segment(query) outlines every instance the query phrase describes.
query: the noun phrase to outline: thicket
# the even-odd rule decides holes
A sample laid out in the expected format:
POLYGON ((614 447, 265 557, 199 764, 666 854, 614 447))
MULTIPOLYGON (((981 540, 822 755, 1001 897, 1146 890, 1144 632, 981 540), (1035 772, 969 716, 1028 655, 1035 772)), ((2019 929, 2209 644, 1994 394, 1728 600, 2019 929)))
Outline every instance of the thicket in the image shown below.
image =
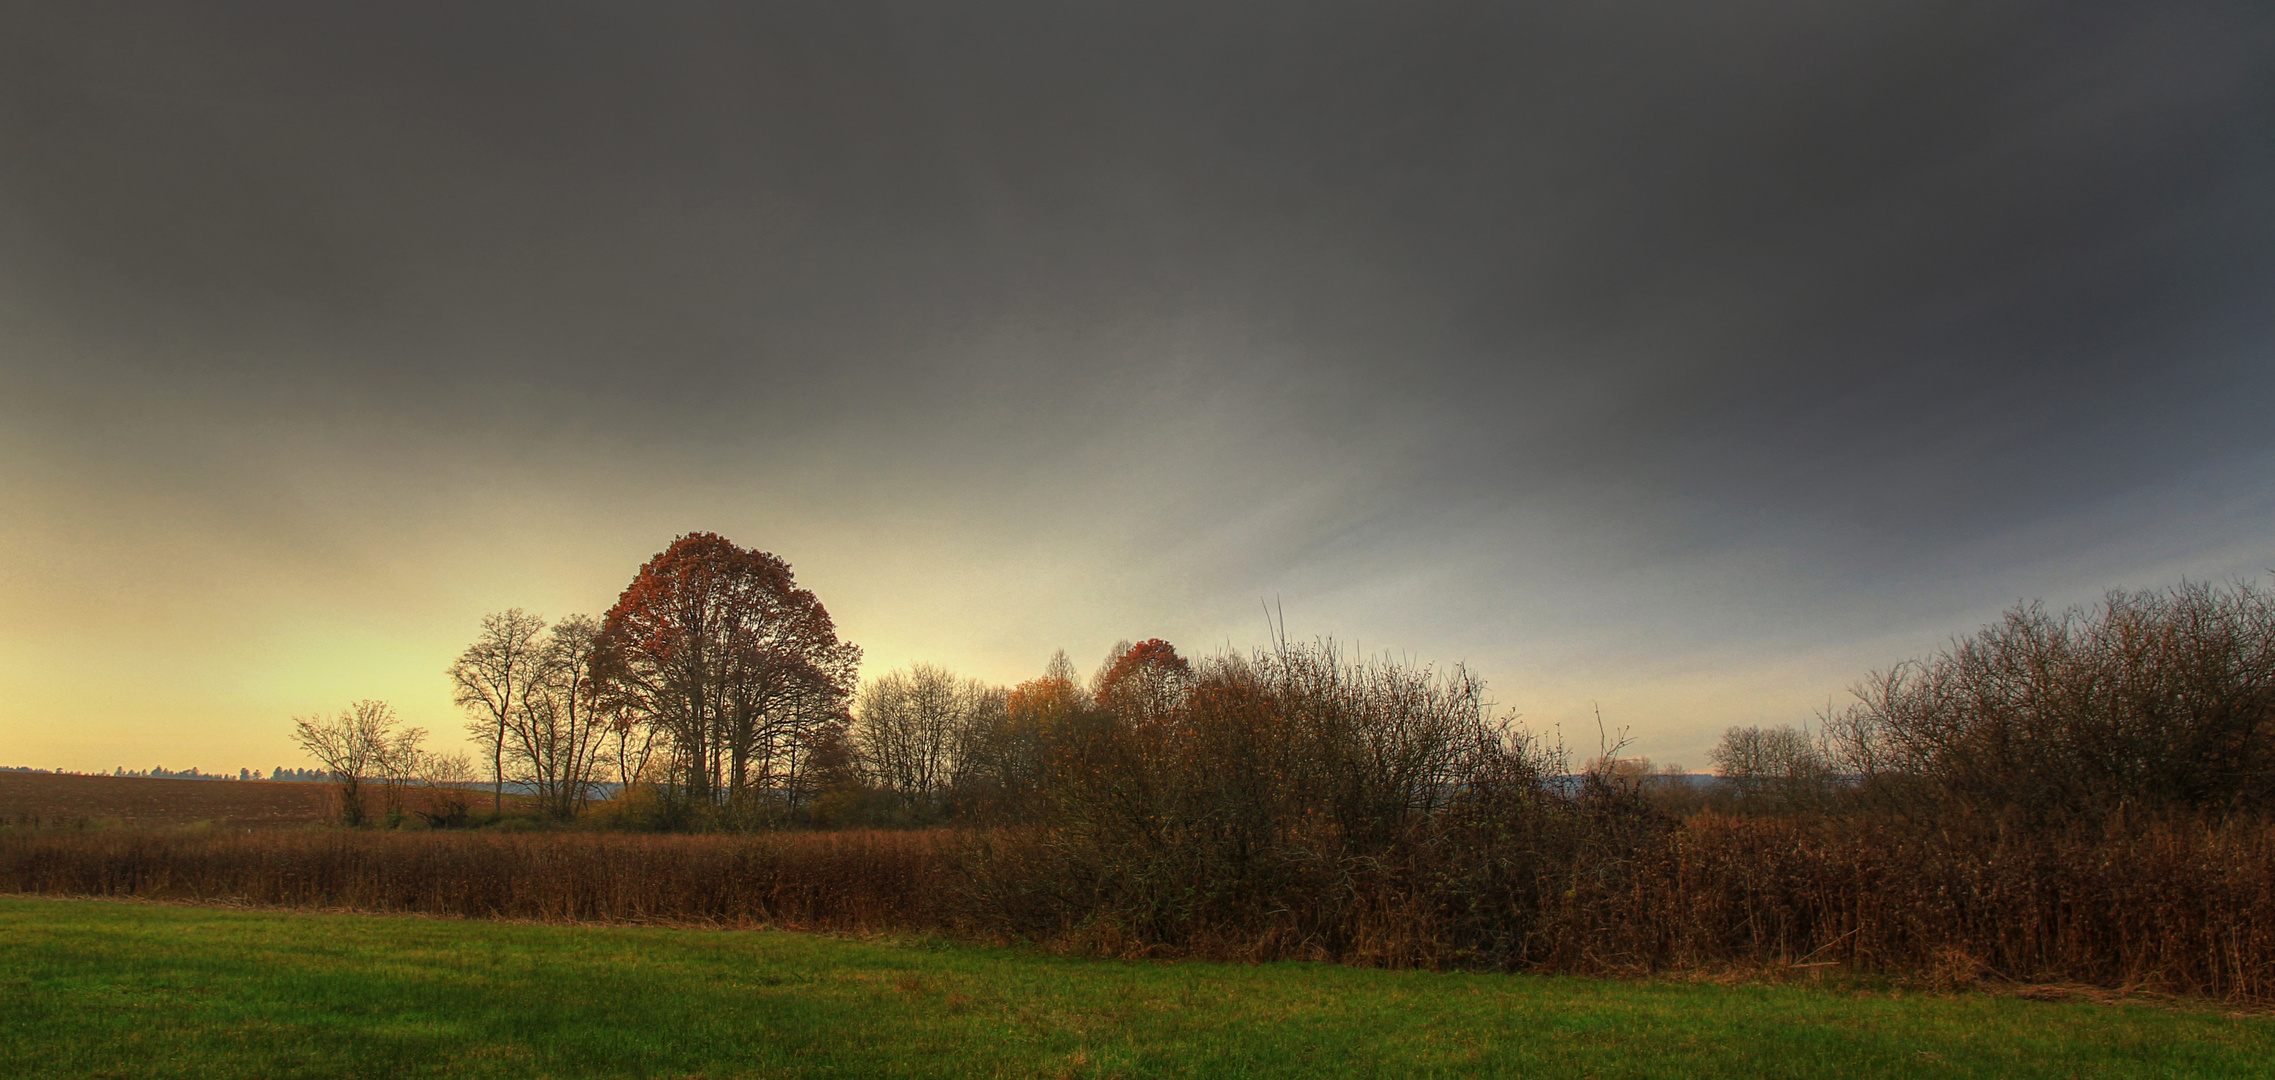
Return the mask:
POLYGON ((1916 817, 1989 813, 2040 823, 2100 822, 2140 816, 2222 817, 2275 811, 2275 598, 2249 581, 2224 586, 2196 583, 2159 591, 2113 592, 2098 606, 2050 614, 2037 604, 2018 606, 1998 624, 1955 642, 1932 657, 1877 672, 1857 687, 1855 704, 1824 719, 1831 758, 1855 776, 1875 803, 1916 817))

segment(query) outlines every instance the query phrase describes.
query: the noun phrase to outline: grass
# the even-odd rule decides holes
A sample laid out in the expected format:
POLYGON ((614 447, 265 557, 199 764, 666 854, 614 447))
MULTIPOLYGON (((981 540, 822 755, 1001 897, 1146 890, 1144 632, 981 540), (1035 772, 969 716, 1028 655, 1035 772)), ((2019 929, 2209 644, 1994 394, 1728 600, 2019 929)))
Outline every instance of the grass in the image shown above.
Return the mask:
POLYGON ((1133 1076, 2239 1077, 2275 1075, 2275 1019, 2198 1009, 1868 990, 1386 971, 1291 963, 1258 966, 1077 960, 942 943, 872 943, 786 933, 530 925, 399 917, 258 912, 98 901, 0 898, 0 1074, 18 1077, 1133 1076))

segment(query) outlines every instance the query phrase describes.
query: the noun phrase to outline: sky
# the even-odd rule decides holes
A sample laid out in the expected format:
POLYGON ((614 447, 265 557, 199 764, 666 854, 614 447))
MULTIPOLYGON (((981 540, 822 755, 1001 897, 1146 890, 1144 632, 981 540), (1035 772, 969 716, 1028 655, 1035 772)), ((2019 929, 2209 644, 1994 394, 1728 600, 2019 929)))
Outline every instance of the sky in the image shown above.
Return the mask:
POLYGON ((0 764, 77 769, 300 766, 290 720, 379 697, 446 748, 462 737, 443 671, 493 610, 598 614, 675 535, 705 530, 784 557, 878 674, 920 660, 1003 684, 1035 676, 1062 647, 1086 671, 1119 639, 1167 638, 1190 656, 1265 645, 1268 608, 1290 637, 1482 673, 1499 708, 1585 752, 1624 729, 1632 752, 1698 769, 1725 726, 1804 723, 1870 670, 1929 652, 2022 600, 2087 603, 2109 590, 2268 574, 2275 554, 2275 13, 2263 4, 1685 3, 454 3, 7 4, 0 31, 0 764))

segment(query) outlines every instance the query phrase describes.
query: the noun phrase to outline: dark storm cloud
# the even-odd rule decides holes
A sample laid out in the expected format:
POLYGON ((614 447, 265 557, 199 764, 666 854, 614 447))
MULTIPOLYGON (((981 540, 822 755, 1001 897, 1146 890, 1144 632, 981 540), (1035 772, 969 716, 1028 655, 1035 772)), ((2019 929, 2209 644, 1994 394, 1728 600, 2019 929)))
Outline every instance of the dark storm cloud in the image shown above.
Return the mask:
POLYGON ((824 5, 60 5, 12 10, 0 75, 0 257, 14 317, 80 359, 35 372, 19 349, 10 382, 73 417, 83 438, 135 441, 102 418, 119 395, 218 425, 264 410, 379 417, 424 432, 563 433, 711 468, 804 449, 869 482, 1112 488, 1241 589, 1307 557, 1393 565, 1449 529, 1480 537, 1445 559, 1473 558, 1511 518, 1553 519, 1542 551, 1602 571, 1769 546, 1793 555, 1782 571, 1832 590, 1885 574, 1952 573, 1951 551, 2266 452, 2275 266, 2275 25, 2264 7, 1963 4, 824 5))

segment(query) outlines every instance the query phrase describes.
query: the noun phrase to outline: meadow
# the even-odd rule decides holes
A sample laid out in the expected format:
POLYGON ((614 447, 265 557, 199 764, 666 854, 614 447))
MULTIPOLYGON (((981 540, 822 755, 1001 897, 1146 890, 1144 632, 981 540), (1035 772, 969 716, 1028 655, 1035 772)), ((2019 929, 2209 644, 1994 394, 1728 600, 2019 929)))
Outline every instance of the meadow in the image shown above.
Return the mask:
POLYGON ((0 1073, 18 1077, 387 1076, 527 1077, 668 1076, 1140 1077, 1155 1076, 2235 1077, 2275 1076, 2275 1018, 2192 1007, 1932 994, 1852 980, 1809 986, 1377 970, 1294 962, 1247 965, 1086 960, 917 938, 854 940, 794 933, 521 924, 427 918, 250 911, 112 901, 0 898, 0 1073))

